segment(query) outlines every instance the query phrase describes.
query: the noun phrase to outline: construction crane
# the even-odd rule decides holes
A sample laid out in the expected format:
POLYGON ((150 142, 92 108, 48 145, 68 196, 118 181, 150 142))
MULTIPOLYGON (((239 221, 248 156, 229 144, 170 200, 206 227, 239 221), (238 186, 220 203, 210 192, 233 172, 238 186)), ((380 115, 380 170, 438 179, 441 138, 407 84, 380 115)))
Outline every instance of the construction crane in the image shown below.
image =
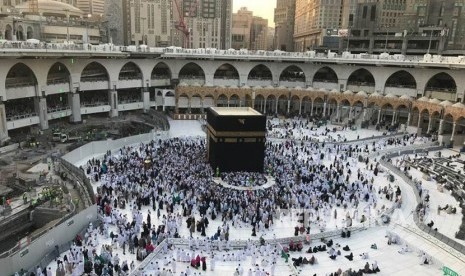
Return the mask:
POLYGON ((181 6, 178 2, 182 2, 184 0, 173 0, 174 3, 176 7, 179 17, 179 21, 175 24, 175 28, 180 31, 184 34, 184 48, 189 48, 190 42, 190 30, 186 22, 185 17, 192 17, 194 14, 196 9, 197 9, 199 2, 199 0, 197 0, 189 2, 191 4, 188 11, 184 14, 184 13, 181 6))

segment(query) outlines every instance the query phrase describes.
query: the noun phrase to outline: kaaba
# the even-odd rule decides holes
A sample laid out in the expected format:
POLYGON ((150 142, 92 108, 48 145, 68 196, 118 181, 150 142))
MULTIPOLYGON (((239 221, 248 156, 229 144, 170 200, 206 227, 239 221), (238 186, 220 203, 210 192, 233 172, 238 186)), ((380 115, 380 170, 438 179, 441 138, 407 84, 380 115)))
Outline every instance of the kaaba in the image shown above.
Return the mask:
POLYGON ((266 123, 266 116, 251 108, 247 107, 211 107, 207 109, 207 158, 210 164, 215 171, 218 169, 222 172, 244 171, 253 172, 263 172, 264 168, 265 145, 266 123))

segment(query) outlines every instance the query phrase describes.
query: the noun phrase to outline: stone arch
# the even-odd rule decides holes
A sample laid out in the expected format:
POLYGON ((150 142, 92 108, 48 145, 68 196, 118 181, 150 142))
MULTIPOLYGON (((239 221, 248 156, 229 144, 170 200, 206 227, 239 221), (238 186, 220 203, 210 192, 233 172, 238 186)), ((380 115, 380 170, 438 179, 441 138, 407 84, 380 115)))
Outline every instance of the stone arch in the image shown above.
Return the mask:
POLYGON ((272 80, 272 73, 270 69, 266 65, 260 64, 258 65, 257 65, 251 69, 248 75, 248 80, 254 79, 257 80, 272 80))
POLYGON ((277 98, 275 95, 271 94, 266 97, 266 102, 265 113, 268 114, 275 114, 276 112, 276 106, 277 98))
POLYGON ((444 72, 440 72, 431 77, 428 81, 425 87, 425 96, 442 100, 446 100, 455 101, 456 98, 457 86, 455 79, 449 74, 444 72))
POLYGON ((250 94, 246 93, 244 96, 244 105, 245 107, 249 107, 253 108, 253 103, 252 96, 250 94))
POLYGON ((7 24, 5 28, 4 37, 7 40, 11 40, 14 38, 12 37, 13 33, 12 28, 10 24, 7 24))
POLYGON ((335 71, 331 68, 327 66, 326 66, 319 69, 318 70, 314 75, 312 81, 315 82, 323 82, 338 83, 338 77, 335 71))
POLYGON ((237 107, 241 106, 240 99, 239 95, 235 94, 232 94, 229 98, 228 102, 230 107, 237 107))
POLYGON ((19 62, 21 63, 17 63, 12 67, 11 67, 7 74, 5 82, 5 87, 6 89, 10 88, 19 87, 32 86, 36 86, 37 84, 37 80, 36 76, 29 66, 25 65, 26 64, 19 62))
POLYGON ((388 87, 411 88, 416 89, 417 87, 417 83, 413 75, 408 72, 404 70, 399 70, 389 76, 389 77, 386 81, 385 86, 388 87))
POLYGON ((338 101, 334 98, 328 98, 327 105, 327 109, 326 111, 328 115, 332 116, 336 114, 337 113, 338 101))
POLYGON ((299 114, 300 105, 301 101, 299 95, 292 95, 290 99, 290 106, 289 113, 292 114, 299 114))
POLYGON ((306 95, 302 97, 300 103, 300 113, 303 114, 311 114, 312 103, 312 99, 307 95, 306 95))
POLYGON ((170 67, 164 62, 160 62, 156 64, 152 70, 151 75, 151 79, 171 79, 172 73, 170 67))
POLYGON ((239 79, 239 74, 236 68, 232 65, 228 63, 225 63, 223 64, 217 68, 214 74, 214 78, 217 79, 239 79))
POLYGON ((305 74, 301 68, 295 65, 291 65, 287 67, 281 72, 279 79, 279 81, 299 82, 305 82, 306 78, 305 74))
POLYGON ((133 62, 128 62, 124 64, 119 73, 118 79, 121 80, 131 80, 142 79, 142 74, 141 70, 139 66, 133 62))
POLYGON ((189 106, 191 110, 191 113, 195 114, 199 114, 202 113, 202 104, 203 100, 202 95, 198 93, 194 93, 190 98, 190 101, 189 106))
POLYGON ((214 95, 213 95, 209 93, 203 96, 203 106, 204 108, 208 107, 212 107, 215 106, 215 99, 214 95))
POLYGON ((409 111, 409 107, 405 104, 399 104, 396 108, 396 121, 397 123, 406 125, 408 121, 409 111))
POLYGON ((18 41, 23 41, 24 39, 24 30, 22 25, 19 25, 16 31, 16 37, 18 41))
POLYGON ((351 73, 347 80, 347 85, 362 86, 375 86, 375 80, 373 74, 366 69, 364 68, 360 68, 351 73))
POLYGON ((183 66, 179 72, 179 76, 178 74, 179 79, 199 79, 203 80, 204 83, 205 81, 205 73, 201 66, 196 63, 193 62, 189 62, 183 66))
POLYGON ((419 121, 417 126, 422 130, 422 133, 425 133, 427 129, 428 123, 429 125, 430 116, 430 112, 426 107, 419 112, 419 121))
POLYGON ((279 95, 277 101, 278 99, 277 113, 282 115, 287 114, 288 98, 289 97, 284 94, 280 94, 282 95, 279 95))
POLYGON ((429 119, 429 123, 427 131, 429 133, 437 133, 438 131, 441 118, 441 112, 440 112, 437 110, 436 110, 432 112, 429 119))
POLYGON ((69 83, 70 81, 70 73, 68 69, 64 64, 60 62, 55 62, 50 68, 47 75, 47 85, 63 83, 69 83))
POLYGON ((228 97, 224 94, 220 94, 217 99, 216 104, 219 107, 227 107, 228 105, 228 97))
POLYGON ((82 82, 99 81, 109 81, 109 76, 108 72, 104 66, 100 63, 95 61, 90 63, 82 70, 81 75, 80 81, 82 82))
POLYGON ((26 35, 26 39, 32 39, 33 37, 33 30, 31 26, 28 26, 27 28, 26 35))
POLYGON ((255 109, 259 111, 264 113, 264 111, 265 97, 263 95, 259 94, 255 96, 254 105, 254 109, 255 109))
POLYGON ((452 132, 453 127, 453 123, 455 122, 452 114, 446 113, 444 116, 443 127, 441 135, 442 134, 449 134, 449 136, 452 132))
POLYGON ((188 109, 190 102, 190 96, 185 93, 181 93, 177 98, 178 105, 177 103, 177 107, 182 110, 179 110, 180 113, 185 113, 189 110, 188 109))

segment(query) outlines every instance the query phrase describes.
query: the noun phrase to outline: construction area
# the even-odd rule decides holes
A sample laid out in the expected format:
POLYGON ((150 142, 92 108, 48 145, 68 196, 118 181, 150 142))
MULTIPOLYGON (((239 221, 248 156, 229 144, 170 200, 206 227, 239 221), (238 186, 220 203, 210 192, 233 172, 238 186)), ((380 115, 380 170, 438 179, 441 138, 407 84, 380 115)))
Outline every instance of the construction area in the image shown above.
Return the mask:
POLYGON ((19 133, 11 137, 10 144, 1 148, 0 167, 0 218, 0 252, 6 254, 13 250, 19 250, 22 244, 31 243, 31 237, 39 235, 43 227, 58 223, 86 206, 85 201, 93 201, 82 195, 87 195, 84 187, 74 179, 72 173, 60 164, 59 157, 68 152, 88 142, 110 139, 115 139, 150 132, 154 130, 167 130, 169 125, 165 114, 153 110, 148 113, 140 113, 114 118, 91 117, 79 124, 71 124, 63 121, 51 124, 49 130, 39 131, 31 130, 27 135, 19 133), (8 147, 14 149, 8 151, 8 147))

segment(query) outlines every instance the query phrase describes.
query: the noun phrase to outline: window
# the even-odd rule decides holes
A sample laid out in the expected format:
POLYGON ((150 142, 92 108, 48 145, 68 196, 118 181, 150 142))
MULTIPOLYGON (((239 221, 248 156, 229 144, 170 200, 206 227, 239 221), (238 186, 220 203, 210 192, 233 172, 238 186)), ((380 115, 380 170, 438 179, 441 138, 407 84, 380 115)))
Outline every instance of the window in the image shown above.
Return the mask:
POLYGON ((367 11, 368 7, 366 5, 365 7, 364 5, 363 10, 362 18, 365 19, 367 15, 367 11))
POLYGON ((371 12, 370 19, 372 21, 374 21, 376 17, 376 7, 374 4, 371 8, 371 12))

